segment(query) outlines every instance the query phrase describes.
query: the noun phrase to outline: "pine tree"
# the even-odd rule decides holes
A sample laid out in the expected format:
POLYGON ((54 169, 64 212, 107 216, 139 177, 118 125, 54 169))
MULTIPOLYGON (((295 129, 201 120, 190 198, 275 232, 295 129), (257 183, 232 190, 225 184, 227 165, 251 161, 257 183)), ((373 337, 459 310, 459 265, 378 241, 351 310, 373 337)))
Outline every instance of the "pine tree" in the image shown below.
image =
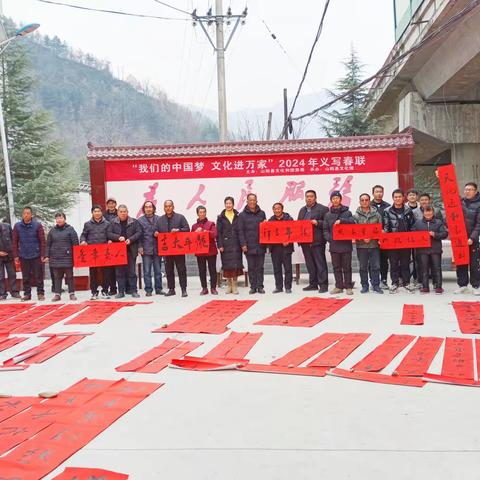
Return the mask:
MULTIPOLYGON (((72 205, 75 188, 73 177, 73 170, 63 152, 63 145, 54 137, 55 127, 49 113, 36 107, 32 100, 32 92, 35 82, 32 72, 29 58, 22 40, 11 43, 2 55, 0 67, 0 94, 2 98, 11 167, 16 216, 20 214, 23 206, 28 205, 32 207, 37 217, 45 221, 52 221, 53 214, 56 210, 65 209, 72 205)), ((5 178, 2 161, 1 168, 0 189, 2 196, 0 204, 0 213, 6 216, 7 208, 5 178)), ((11 32, 14 27, 9 23, 6 28, 11 32)))
POLYGON ((362 81, 364 65, 360 61, 356 52, 352 46, 350 56, 346 61, 342 62, 346 72, 344 77, 338 80, 335 86, 335 90, 329 92, 332 99, 349 92, 340 104, 341 106, 338 110, 334 109, 326 113, 320 120, 321 126, 326 135, 330 137, 368 135, 378 133, 377 122, 367 118, 366 102, 368 91, 366 86, 361 87, 352 92, 349 91, 358 86, 362 81))

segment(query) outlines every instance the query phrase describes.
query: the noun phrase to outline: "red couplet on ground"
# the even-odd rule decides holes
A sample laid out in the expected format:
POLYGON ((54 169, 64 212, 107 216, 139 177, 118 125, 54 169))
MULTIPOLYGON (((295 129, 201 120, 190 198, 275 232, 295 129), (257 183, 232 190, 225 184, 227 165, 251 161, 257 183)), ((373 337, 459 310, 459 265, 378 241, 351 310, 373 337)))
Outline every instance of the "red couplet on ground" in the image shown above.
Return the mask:
POLYGON ((54 305, 42 305, 24 310, 19 313, 4 320, 0 324, 0 333, 9 333, 14 331, 18 332, 19 328, 25 325, 36 321, 40 319, 46 315, 62 307, 62 304, 56 304, 54 305))
POLYGON ((480 334, 480 302, 452 302, 453 306, 461 332, 465 334, 480 334))
POLYGON ((253 305, 257 301, 251 300, 213 300, 183 316, 168 326, 159 328, 153 331, 155 333, 196 333, 219 334, 226 332, 229 324, 253 305))
POLYGON ((370 382, 397 385, 417 387, 423 387, 426 382, 419 378, 411 377, 391 376, 372 372, 352 371, 337 368, 327 372, 327 374, 340 377, 357 380, 361 380, 370 382))
POLYGON ((405 348, 416 338, 410 335, 399 335, 393 334, 385 340, 382 344, 377 347, 365 357, 352 367, 351 371, 378 372, 382 370, 405 348))
POLYGON ((442 376, 466 380, 474 380, 473 346, 472 339, 460 338, 452 338, 450 337, 446 339, 445 349, 441 374, 442 376))
POLYGON ((326 375, 327 368, 322 368, 312 367, 308 368, 302 367, 290 367, 282 366, 259 364, 252 364, 248 363, 247 365, 237 367, 239 371, 264 373, 283 374, 296 375, 309 376, 322 377, 326 375))
POLYGON ((52 479, 55 480, 127 480, 129 477, 129 475, 106 470, 102 469, 93 468, 89 468, 67 467, 62 473, 52 479))
POLYGON ((0 352, 1 352, 18 344, 26 340, 28 338, 26 337, 11 337, 13 338, 8 338, 0 339, 0 352))
MULTIPOLYGON (((11 448, 16 447, 0 459, 0 472, 3 477, 24 480, 38 480, 52 471, 128 411, 163 385, 157 383, 99 380, 84 379, 62 393, 63 398, 77 394, 83 396, 82 400, 72 406, 54 405, 48 400, 39 404, 39 400, 26 397, 19 399, 4 399, 18 404, 8 408, 8 415, 14 411, 19 412, 0 422, 0 451, 4 452, 11 448), (91 395, 88 400, 86 395, 91 395)), ((95 469, 86 472, 96 474, 95 469)), ((124 477, 104 477, 115 479, 124 477)), ((2 400, 0 407, 6 405, 2 400)))
POLYGON ((424 310, 423 305, 404 304, 403 309, 403 313, 401 323, 403 325, 424 325, 424 310))
POLYGON ((282 326, 305 327, 311 327, 326 319, 348 304, 352 300, 346 299, 331 299, 312 297, 306 297, 292 305, 279 311, 263 320, 255 323, 258 325, 273 325, 282 326))
POLYGON ((403 359, 399 366, 395 370, 394 374, 401 376, 413 376, 422 377, 427 371, 440 348, 443 342, 443 338, 431 337, 419 337, 416 342, 403 359))

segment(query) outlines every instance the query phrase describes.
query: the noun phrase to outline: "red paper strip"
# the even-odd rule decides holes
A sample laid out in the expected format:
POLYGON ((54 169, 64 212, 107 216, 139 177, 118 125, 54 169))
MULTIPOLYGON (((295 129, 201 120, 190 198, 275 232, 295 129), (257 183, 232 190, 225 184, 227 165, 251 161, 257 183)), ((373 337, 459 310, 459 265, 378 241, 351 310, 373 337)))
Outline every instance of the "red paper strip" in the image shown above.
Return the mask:
POLYGON ((9 398, 0 398, 0 423, 7 419, 15 415, 36 404, 40 403, 41 399, 37 397, 13 397, 9 398))
POLYGON ((50 425, 51 421, 50 420, 38 421, 29 421, 18 416, 14 416, 0 423, 0 455, 4 454, 13 448, 22 443, 50 425))
POLYGON ((369 338, 370 334, 362 333, 347 333, 340 340, 308 364, 307 367, 336 367, 352 353, 356 349, 361 345, 369 338))
POLYGON ((404 304, 403 309, 403 313, 401 323, 401 325, 424 325, 424 310, 423 305, 414 305, 404 304))
POLYGON ((122 382, 119 380, 103 380, 83 378, 83 379, 63 391, 63 393, 79 393, 84 394, 92 393, 98 394, 104 391, 108 390, 112 388, 117 384, 122 382))
POLYGON ((297 367, 322 350, 328 347, 337 341, 342 338, 342 334, 334 333, 325 333, 312 340, 289 352, 285 355, 271 362, 271 365, 287 367, 297 367))
POLYGON ((428 231, 417 231, 413 232, 383 233, 379 240, 380 248, 385 250, 390 249, 406 249, 425 248, 431 246, 431 237, 428 231))
POLYGON ((381 238, 382 234, 382 223, 376 224, 335 224, 333 227, 333 240, 354 240, 377 239, 381 238))
POLYGON ((209 251, 209 232, 173 232, 169 233, 159 233, 157 238, 158 242, 158 254, 162 256, 194 254, 207 254, 209 251))
POLYGON ((107 319, 112 315, 125 306, 130 306, 128 305, 124 305, 120 302, 113 304, 100 304, 96 305, 93 301, 93 306, 91 303, 86 309, 76 316, 70 320, 65 323, 65 325, 76 324, 97 324, 101 323, 107 319))
POLYGON ((313 367, 309 368, 301 367, 288 367, 271 365, 259 364, 250 364, 238 367, 238 371, 266 373, 281 374, 300 375, 305 376, 324 377, 328 369, 326 368, 317 368, 313 367))
POLYGON ((90 468, 66 467, 64 472, 53 478, 53 480, 122 480, 127 480, 129 477, 129 475, 102 469, 90 468))
POLYGON ((352 371, 378 372, 385 368, 400 352, 410 344, 415 337, 410 335, 399 335, 393 334, 385 340, 382 344, 377 347, 365 357, 352 367, 352 371))
POLYGON ((357 380, 361 380, 370 382, 415 387, 423 387, 426 382, 416 377, 411 377, 391 376, 377 373, 352 371, 337 368, 327 372, 328 375, 357 380))
POLYGON ((474 380, 473 346, 472 339, 458 338, 452 338, 446 338, 445 350, 442 367, 441 376, 450 377, 460 379, 474 380))
POLYGON ((456 385, 463 386, 469 386, 478 387, 480 386, 480 382, 469 379, 464 379, 435 374, 427 373, 423 375, 424 380, 434 383, 440 383, 456 385))
POLYGON ((261 333, 251 333, 247 332, 243 333, 235 332, 231 332, 229 336, 218 345, 206 354, 204 357, 217 358, 229 358, 240 359, 244 358, 253 347, 263 334, 261 333))
POLYGON ((86 403, 93 398, 99 394, 95 393, 88 393, 60 392, 56 397, 50 398, 44 401, 41 405, 53 406, 57 406, 78 407, 86 403))
POLYGON ((157 390, 164 385, 163 383, 141 382, 125 381, 127 380, 122 379, 107 389, 111 394, 121 394, 125 396, 131 396, 144 397, 148 396, 152 394, 157 390))
POLYGON ((444 206, 445 210, 446 220, 450 237, 454 261, 455 265, 469 265, 470 261, 468 238, 458 187, 454 164, 438 167, 438 177, 444 206))
POLYGON ((296 221, 268 221, 260 223, 259 228, 259 243, 264 244, 302 243, 309 243, 313 242, 313 224, 307 220, 298 220, 296 221))
POLYGON ((106 266, 125 265, 128 263, 127 254, 127 245, 123 242, 115 242, 111 243, 84 245, 73 246, 74 265, 76 268, 87 267, 97 267, 106 266))
POLYGON ((181 359, 172 359, 169 366, 184 369, 200 371, 208 371, 229 370, 236 369, 241 366, 247 365, 250 361, 243 359, 226 358, 204 357, 196 357, 186 356, 181 359))
POLYGON ((480 339, 475 339, 476 354, 477 366, 477 379, 480 383, 480 339))
POLYGON ((157 373, 167 367, 173 359, 177 359, 181 358, 187 354, 194 350, 203 344, 203 342, 185 342, 180 345, 169 352, 155 359, 143 367, 139 368, 136 372, 147 373, 157 373))
POLYGON ((443 338, 431 337, 419 337, 413 346, 409 351, 400 364, 395 370, 394 374, 401 376, 415 376, 422 377, 427 371, 441 346, 443 342, 443 338))
POLYGON ((465 334, 480 334, 480 302, 452 302, 453 306, 461 332, 465 334))
POLYGON ((298 327, 311 327, 328 318, 349 303, 352 300, 346 299, 331 299, 311 297, 307 297, 294 304, 277 312, 261 321, 254 323, 257 325, 272 325, 298 327))
POLYGON ((168 326, 159 328, 152 331, 155 333, 199 333, 220 334, 225 332, 229 324, 254 304, 255 300, 214 300, 205 304, 180 318, 168 326))
POLYGON ((13 337, 11 338, 5 339, 0 341, 0 352, 1 352, 18 344, 28 339, 26 338, 28 337, 13 337))
POLYGON ((4 332, 8 333, 13 331, 24 325, 33 321, 37 321, 47 314, 56 310, 60 308, 62 305, 55 304, 57 305, 42 305, 25 311, 16 315, 5 321, 0 324, 0 332, 4 332))

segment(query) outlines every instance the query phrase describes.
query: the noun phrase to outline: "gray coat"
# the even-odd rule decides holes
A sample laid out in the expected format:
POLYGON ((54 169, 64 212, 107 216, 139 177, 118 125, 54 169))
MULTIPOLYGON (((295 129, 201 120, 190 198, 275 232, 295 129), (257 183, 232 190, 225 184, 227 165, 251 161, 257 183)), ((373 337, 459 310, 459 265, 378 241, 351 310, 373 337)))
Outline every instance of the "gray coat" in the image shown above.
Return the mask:
POLYGON ((177 229, 182 232, 189 232, 190 230, 189 224, 184 216, 175 212, 169 219, 166 214, 159 217, 157 222, 156 231, 163 233, 171 232, 172 229, 177 229))
MULTIPOLYGON (((366 213, 359 207, 354 215, 354 219, 357 224, 382 224, 382 216, 378 210, 374 207, 370 207, 370 211, 366 213)), ((378 248, 379 246, 378 240, 372 238, 368 244, 362 240, 356 240, 356 248, 378 248)))
POLYGON ((96 222, 93 218, 86 222, 83 229, 82 233, 80 237, 80 242, 85 242, 88 244, 99 244, 108 242, 108 232, 110 228, 110 223, 102 217, 100 221, 96 222))
MULTIPOLYGON (((126 234, 126 239, 130 239, 130 243, 127 247, 128 251, 135 257, 136 257, 138 253, 138 248, 142 245, 140 244, 142 237, 143 233, 142 228, 139 222, 135 219, 131 217, 127 217, 126 234)), ((113 219, 110 225, 110 229, 108 231, 108 239, 117 242, 122 235, 120 219, 118 218, 113 219)))
POLYGON ((52 268, 69 268, 73 267, 73 247, 79 244, 78 236, 75 230, 71 225, 66 224, 62 227, 56 226, 49 231, 47 238, 45 256, 49 258, 49 266, 52 268))
POLYGON ((145 255, 158 255, 158 244, 157 240, 154 236, 158 222, 160 217, 154 213, 150 218, 145 215, 141 216, 138 220, 142 228, 142 238, 140 242, 143 249, 145 255))

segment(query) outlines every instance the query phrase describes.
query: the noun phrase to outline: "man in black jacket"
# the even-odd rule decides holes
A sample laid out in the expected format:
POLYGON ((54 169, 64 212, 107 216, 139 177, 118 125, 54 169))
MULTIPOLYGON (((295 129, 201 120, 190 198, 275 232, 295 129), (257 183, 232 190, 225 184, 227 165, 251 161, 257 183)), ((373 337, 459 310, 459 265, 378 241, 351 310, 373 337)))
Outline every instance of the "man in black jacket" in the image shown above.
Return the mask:
MULTIPOLYGON (((103 217, 103 213, 100 205, 96 204, 91 208, 92 218, 84 224, 84 228, 80 237, 80 245, 108 243, 108 231, 110 227, 110 223, 103 217)), ((105 274, 105 267, 89 267, 90 279, 90 286, 92 295, 91 300, 95 300, 98 299, 99 294, 98 290, 100 285, 102 287, 101 296, 105 299, 110 298, 108 294, 108 286, 105 274)))
POLYGON ((7 292, 5 288, 5 269, 7 273, 10 293, 13 298, 21 298, 16 285, 16 272, 12 249, 12 229, 10 224, 2 222, 0 225, 0 300, 5 300, 7 297, 7 292))
POLYGON ((118 286, 118 292, 115 297, 117 299, 125 297, 126 288, 128 284, 132 297, 139 298, 137 287, 136 262, 139 246, 141 246, 142 232, 142 228, 139 222, 128 215, 128 208, 123 204, 118 207, 118 216, 112 220, 111 227, 108 232, 108 239, 117 242, 124 242, 127 247, 127 257, 128 261, 127 265, 119 265, 115 267, 115 273, 118 286))
MULTIPOLYGON (((415 221, 413 214, 410 208, 404 204, 404 194, 402 190, 397 189, 392 192, 393 205, 385 209, 383 216, 383 228, 386 233, 405 232, 411 231, 415 221)), ((404 288, 411 293, 414 293, 415 289, 410 283, 410 260, 411 250, 407 248, 403 249, 399 249, 389 250, 389 258, 392 284, 389 292, 393 294, 397 293, 400 285, 400 278, 404 288)))
POLYGON ((265 213, 257 204, 257 196, 251 192, 247 197, 247 204, 244 210, 239 214, 238 221, 238 232, 239 242, 243 252, 246 256, 248 265, 248 273, 250 284, 250 289, 249 294, 253 294, 257 293, 264 294, 264 277, 265 245, 259 244, 259 224, 267 219, 265 213))
POLYGON ((468 238, 468 242, 470 254, 470 265, 459 265, 456 270, 457 276, 457 281, 459 288, 453 292, 459 294, 468 292, 468 284, 470 281, 474 295, 480 295, 480 248, 479 244, 480 228, 480 195, 477 184, 470 182, 464 186, 464 196, 461 200, 464 217, 468 238))
MULTIPOLYGON (((384 192, 384 187, 380 185, 375 185, 372 189, 373 199, 370 206, 375 207, 382 217, 384 212, 390 205, 389 203, 383 200, 384 192)), ((381 283, 380 285, 383 290, 388 290, 388 285, 387 281, 388 273, 388 252, 384 250, 380 250, 380 269, 381 283)))
MULTIPOLYGON (((164 296, 172 296, 176 294, 175 289, 175 275, 174 268, 176 267, 180 285, 182 292, 182 297, 187 297, 187 279, 186 260, 185 255, 166 255, 164 258, 165 264, 165 268, 167 279, 168 291, 164 296)), ((190 228, 186 218, 182 215, 174 212, 174 204, 172 200, 166 200, 164 203, 164 210, 165 214, 159 217, 154 237, 158 237, 159 233, 178 232, 189 232, 190 228)))
MULTIPOLYGON (((272 244, 269 246, 273 267, 275 282, 275 289, 272 293, 279 293, 283 291, 283 287, 285 284, 285 293, 292 293, 292 282, 293 278, 292 267, 292 254, 294 250, 294 247, 292 243, 284 243, 282 244, 272 244), (283 278, 282 271, 282 267, 283 267, 285 278, 283 278)), ((268 221, 291 221, 294 219, 287 213, 283 211, 284 207, 282 203, 278 202, 274 204, 272 209, 274 214, 268 221)))
POLYGON ((317 198, 315 190, 307 190, 305 194, 306 205, 300 209, 298 216, 298 220, 310 220, 313 225, 314 237, 312 243, 300 243, 304 256, 307 270, 309 274, 309 285, 302 290, 306 291, 313 291, 319 289, 320 294, 328 291, 328 270, 325 252, 326 248, 326 243, 323 233, 323 226, 324 218, 329 209, 323 205, 316 202, 317 198))

